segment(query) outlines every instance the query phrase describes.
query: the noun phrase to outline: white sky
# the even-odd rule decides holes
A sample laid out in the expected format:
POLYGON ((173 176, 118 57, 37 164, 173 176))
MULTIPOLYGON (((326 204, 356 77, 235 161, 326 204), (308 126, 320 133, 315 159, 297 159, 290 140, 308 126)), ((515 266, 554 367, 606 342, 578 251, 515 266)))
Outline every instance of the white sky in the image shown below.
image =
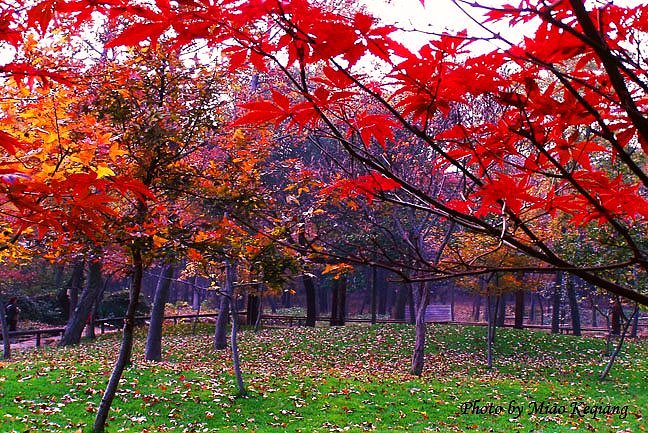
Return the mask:
MULTIPOLYGON (((484 36, 488 34, 471 20, 450 0, 426 0, 424 8, 419 0, 358 0, 374 15, 378 17, 386 24, 394 24, 401 28, 409 30, 418 30, 438 33, 447 31, 451 33, 466 29, 471 36, 484 36)), ((408 31, 396 35, 409 49, 417 50, 433 37, 424 33, 408 31)), ((468 11, 481 21, 481 11, 474 9, 468 11)), ((485 51, 494 48, 485 43, 478 48, 485 51)), ((520 32, 517 28, 515 34, 510 35, 513 39, 520 37, 520 32)), ((484 1, 484 4, 493 4, 500 3, 491 1, 484 1)), ((498 30, 503 34, 507 33, 508 28, 498 30)), ((472 48, 477 48, 476 43, 472 48)))
MULTIPOLYGON (((405 29, 417 29, 423 31, 441 32, 445 30, 452 32, 467 29, 469 34, 473 36, 487 36, 488 34, 475 23, 468 18, 451 0, 425 0, 425 8, 419 0, 356 0, 366 6, 369 12, 378 17, 387 24, 393 24, 405 29)), ((397 35, 409 49, 417 49, 430 40, 431 36, 420 33, 408 32, 397 35)), ((491 23, 489 27, 495 29, 501 34, 514 42, 519 42, 524 34, 521 30, 519 25, 512 29, 505 25, 495 25, 491 23)), ((597 5, 611 3, 618 5, 634 7, 641 6, 646 7, 646 0, 589 0, 597 5)), ((519 1, 509 0, 481 0, 482 4, 489 6, 498 6, 506 3, 517 4, 519 1)), ((480 51, 493 49, 494 47, 485 42, 481 44, 475 44, 471 47, 480 51)), ((472 8, 465 9, 481 22, 481 10, 472 8)), ((534 26, 529 26, 529 35, 534 26)))

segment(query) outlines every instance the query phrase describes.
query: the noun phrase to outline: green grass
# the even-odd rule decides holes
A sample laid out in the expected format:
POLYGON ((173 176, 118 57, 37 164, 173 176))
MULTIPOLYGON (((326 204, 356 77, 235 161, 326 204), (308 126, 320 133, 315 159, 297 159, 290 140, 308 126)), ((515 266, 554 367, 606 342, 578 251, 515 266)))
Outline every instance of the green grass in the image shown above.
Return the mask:
MULTIPOLYGON (((485 329, 476 327, 435 326, 430 328, 425 373, 421 379, 407 374, 413 331, 408 325, 306 329, 298 328, 241 332, 240 339, 244 373, 250 396, 236 398, 229 354, 211 351, 211 328, 202 325, 197 336, 190 335, 190 324, 166 329, 164 363, 149 363, 142 360, 143 333, 137 341, 133 365, 126 371, 108 423, 108 432, 172 431, 177 432, 247 431, 265 432, 396 431, 571 432, 575 431, 620 432, 644 432, 648 407, 648 342, 628 342, 608 381, 600 382, 597 377, 605 362, 603 340, 512 330, 498 330, 494 370, 485 369, 485 329), (461 413, 461 403, 475 400, 507 409, 512 401, 523 407, 522 416, 461 413), (584 404, 627 407, 627 416, 572 413, 574 400, 581 411, 584 404), (529 413, 532 401, 565 409, 565 414, 529 413)), ((0 368, 0 432, 42 432, 89 431, 119 344, 117 336, 110 336, 72 348, 24 352, 0 368)))

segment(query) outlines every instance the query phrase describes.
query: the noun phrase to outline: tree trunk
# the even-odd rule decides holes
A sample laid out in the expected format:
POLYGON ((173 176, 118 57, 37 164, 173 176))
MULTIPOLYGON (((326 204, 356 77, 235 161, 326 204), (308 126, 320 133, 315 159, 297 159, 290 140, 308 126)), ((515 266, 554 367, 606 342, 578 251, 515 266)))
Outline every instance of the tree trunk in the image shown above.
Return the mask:
MULTIPOLYGON (((305 290, 306 298, 306 320, 305 325, 309 327, 316 327, 317 313, 316 289, 312 276, 304 272, 302 276, 302 282, 305 290)), ((308 243, 304 231, 299 232, 299 243, 302 247, 306 247, 308 243)))
POLYGON ((230 303, 232 322, 230 341, 232 353, 233 366, 235 374, 238 391, 238 396, 246 396, 247 394, 242 375, 237 339, 238 325, 238 312, 236 300, 235 301, 233 287, 235 276, 234 271, 229 272, 232 267, 231 266, 226 270, 231 274, 229 278, 230 282, 229 288, 230 286, 229 296, 231 296, 230 303))
MULTIPOLYGON (((271 311, 274 315, 277 311, 276 297, 274 296, 267 297, 270 304, 271 310, 271 311)), ((320 293, 322 292, 321 290, 320 293)))
POLYGON ((197 284, 197 277, 193 276, 190 283, 191 289, 192 301, 192 309, 197 312, 200 308, 202 301, 201 291, 197 284))
POLYGON ((454 285, 450 288, 450 297, 451 299, 450 304, 451 322, 455 322, 455 293, 456 289, 454 285))
POLYGON ((598 326, 597 307, 596 295, 592 294, 590 298, 590 302, 592 313, 591 319, 592 325, 592 327, 596 327, 598 326))
POLYGON ((104 293, 112 277, 108 277, 104 279, 104 280, 99 291, 98 292, 92 305, 90 313, 88 322, 85 328, 85 337, 91 339, 96 339, 95 326, 95 321, 97 317, 97 312, 100 305, 103 299, 104 293))
POLYGON ((539 306, 540 314, 540 324, 541 326, 544 325, 544 307, 542 299, 543 298, 539 295, 537 295, 537 301, 539 306))
POLYGON ((377 323, 377 268, 374 264, 371 268, 371 324, 374 325, 377 323))
POLYGON ((377 279, 376 288, 378 295, 378 301, 377 312, 379 315, 383 315, 387 314, 388 308, 388 299, 387 301, 388 293, 388 285, 386 279, 386 271, 382 269, 377 269, 377 279))
POLYGON ((305 325, 309 327, 315 327, 317 318, 316 303, 316 295, 317 295, 315 286, 312 276, 304 274, 302 278, 303 284, 305 289, 306 299, 306 321, 305 325))
MULTIPOLYGON (((416 324, 416 316, 417 312, 415 306, 414 291, 413 284, 407 284, 407 301, 409 313, 409 324, 416 324)), ((418 284, 424 284, 423 282, 418 284)))
POLYGON ((333 280, 330 326, 344 326, 346 313, 346 276, 339 276, 338 278, 333 280))
POLYGON ((247 313, 247 325, 254 326, 257 322, 259 314, 260 300, 259 296, 252 294, 248 294, 247 299, 247 307, 246 305, 247 313))
POLYGON ((396 296, 392 311, 392 319, 399 321, 405 321, 405 306, 407 302, 407 291, 408 289, 404 283, 399 288, 396 296))
POLYGON ((258 307, 258 311, 255 323, 254 324, 254 332, 258 332, 260 328, 263 314, 263 291, 262 291, 260 296, 259 297, 258 307))
POLYGON ((290 291, 288 290, 284 290, 282 294, 282 307, 285 308, 291 308, 292 306, 292 296, 290 291))
POLYGON ((525 300, 524 295, 524 291, 518 289, 515 293, 515 311, 514 328, 519 329, 523 329, 524 313, 525 300))
POLYGON ((634 317, 638 316, 638 304, 636 304, 632 315, 628 320, 623 328, 619 342, 614 351, 611 355, 607 365, 603 371, 600 376, 600 380, 605 380, 615 361, 621 349, 630 324, 634 317))
POLYGON ((424 366, 425 345, 426 333, 426 324, 425 317, 427 306, 429 302, 429 291, 427 285, 424 283, 420 283, 413 289, 414 307, 416 311, 415 316, 415 343, 412 358, 411 373, 414 375, 421 376, 424 366))
POLYGON ((531 297, 531 303, 529 313, 529 323, 535 323, 535 310, 537 294, 532 292, 531 297))
POLYGON ((476 294, 473 303, 473 308, 472 315, 473 321, 478 322, 479 322, 480 318, 480 314, 482 299, 482 295, 476 294))
POLYGON ((167 302, 170 289, 175 270, 173 264, 168 264, 163 267, 156 287, 147 336, 145 351, 145 358, 149 361, 161 361, 162 357, 162 338, 165 307, 167 302))
POLYGON ((574 276, 569 276, 566 281, 566 285, 571 317, 572 321, 572 325, 573 335, 577 336, 581 336, 581 325, 579 308, 576 296, 574 285, 574 276))
MULTIPOLYGON (((61 346, 66 346, 79 344, 84 328, 91 317, 93 307, 101 289, 101 263, 97 260, 91 260, 88 266, 88 281, 78 301, 75 309, 66 327, 63 335, 58 345, 61 346)), ((83 275, 83 268, 81 268, 80 275, 83 275)))
POLYGON ((9 329, 5 312, 5 304, 3 299, 0 295, 0 327, 2 332, 3 344, 3 359, 10 359, 11 353, 11 343, 9 335, 9 329))
POLYGON ((68 322, 73 318, 75 310, 77 306, 79 298, 79 293, 81 289, 83 283, 84 265, 84 261, 78 261, 73 268, 72 274, 68 283, 69 300, 68 313, 68 322))
POLYGON ((506 304, 507 298, 506 294, 498 294, 497 305, 498 305, 496 321, 497 322, 497 326, 501 327, 505 327, 506 311, 506 304))
POLYGON ((632 338, 636 338, 638 337, 639 317, 639 313, 637 310, 637 313, 633 315, 632 326, 630 336, 632 338))
POLYGON ((556 278, 553 296, 552 311, 551 333, 556 334, 560 332, 560 313, 561 301, 562 293, 561 295, 562 283, 562 272, 558 271, 556 274, 556 278))
POLYGON ((492 370, 493 362, 493 346, 495 339, 495 335, 497 322, 496 318, 501 296, 497 296, 496 301, 494 306, 493 303, 492 297, 489 293, 487 300, 487 368, 492 370))
POLYGON ((614 301, 611 313, 611 328, 612 326, 611 335, 619 335, 621 331, 621 318, 623 313, 621 304, 619 299, 617 297, 614 301))
POLYGON ((105 430, 105 425, 112 402, 116 393, 117 387, 126 365, 130 363, 134 336, 135 315, 142 286, 143 267, 142 254, 140 240, 134 240, 131 248, 132 258, 132 281, 130 291, 129 302, 124 320, 123 335, 119 354, 105 391, 99 406, 93 429, 93 433, 103 433, 105 430))
POLYGON ((229 314, 231 297, 233 292, 233 287, 235 276, 235 265, 232 265, 229 260, 225 260, 225 282, 221 296, 220 303, 219 313, 217 317, 214 339, 214 346, 215 350, 224 350, 227 346, 227 325, 229 321, 229 314))

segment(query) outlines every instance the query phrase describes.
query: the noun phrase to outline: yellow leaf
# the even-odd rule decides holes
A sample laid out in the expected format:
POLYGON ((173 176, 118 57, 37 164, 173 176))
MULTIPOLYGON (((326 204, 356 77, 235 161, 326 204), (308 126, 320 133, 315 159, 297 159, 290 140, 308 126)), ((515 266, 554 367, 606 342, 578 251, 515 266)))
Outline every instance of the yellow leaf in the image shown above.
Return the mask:
POLYGON ((115 174, 112 169, 111 169, 105 165, 100 165, 100 166, 93 170, 97 173, 97 178, 102 178, 108 176, 115 176, 115 174))
POLYGON ((44 141, 46 144, 50 144, 58 141, 59 139, 59 135, 55 132, 48 134, 44 141))

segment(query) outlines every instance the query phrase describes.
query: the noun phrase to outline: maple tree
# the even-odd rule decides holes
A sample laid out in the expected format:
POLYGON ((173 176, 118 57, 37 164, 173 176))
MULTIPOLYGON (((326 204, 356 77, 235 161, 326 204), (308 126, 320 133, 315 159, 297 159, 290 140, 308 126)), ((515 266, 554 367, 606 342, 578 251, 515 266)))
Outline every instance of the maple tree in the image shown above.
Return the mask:
MULTIPOLYGON (((129 108, 150 97, 145 87, 130 95, 124 80, 102 83, 109 109, 103 113, 128 131, 116 146, 96 117, 84 113, 80 123, 58 121, 82 105, 74 96, 89 85, 71 72, 75 67, 86 71, 82 61, 64 63, 65 67, 33 55, 39 35, 45 41, 54 25, 66 33, 58 49, 68 54, 64 42, 81 34, 94 22, 110 30, 98 37, 102 54, 121 46, 136 47, 146 53, 156 52, 162 44, 178 49, 202 43, 227 59, 230 73, 253 67, 255 76, 281 74, 291 89, 275 88, 239 103, 234 132, 222 141, 236 150, 235 163, 244 167, 237 180, 248 186, 259 180, 257 153, 269 143, 257 129, 289 129, 316 139, 327 138, 364 168, 328 180, 321 193, 359 209, 359 201, 372 206, 377 199, 462 226, 466 232, 489 236, 499 248, 510 248, 531 259, 523 265, 493 265, 483 261, 434 261, 403 277, 410 282, 469 275, 539 270, 568 272, 608 292, 648 306, 648 295, 629 280, 645 278, 648 262, 645 240, 648 213, 646 159, 648 140, 646 63, 635 43, 646 35, 646 6, 627 7, 570 0, 549 3, 527 0, 518 5, 484 5, 455 0, 456 6, 470 15, 469 6, 485 14, 479 24, 487 36, 473 37, 465 32, 434 34, 423 47, 415 51, 399 43, 397 27, 384 24, 364 11, 329 8, 304 0, 201 1, 46 0, 27 5, 2 4, 0 42, 20 54, 0 69, 10 90, 23 103, 9 105, 2 120, 0 184, 3 201, 3 249, 11 248, 20 234, 36 226, 38 235, 82 233, 90 239, 105 230, 104 223, 127 208, 133 215, 128 225, 122 217, 118 231, 131 246, 134 287, 140 283, 147 251, 167 244, 169 250, 183 249, 198 262, 201 242, 219 254, 232 246, 238 257, 265 251, 265 242, 246 246, 245 238, 254 235, 251 213, 261 200, 273 201, 253 187, 228 203, 242 211, 231 225, 218 207, 208 218, 178 217, 181 222, 201 228, 192 241, 176 242, 180 230, 168 229, 169 216, 158 206, 146 204, 150 191, 168 169, 168 185, 184 187, 186 171, 203 179, 197 185, 208 198, 225 197, 239 184, 213 181, 224 174, 208 160, 228 159, 218 148, 186 155, 180 138, 159 133, 179 118, 148 105, 140 111, 129 108), (544 227, 559 219, 576 228, 593 253, 584 259, 566 253, 544 227), (519 42, 508 40, 494 26, 509 25, 530 35, 519 42), (413 143, 425 151, 401 164, 394 164, 389 152, 407 155, 406 148, 413 143), (451 188, 429 189, 430 173, 451 181, 451 188), (470 50, 481 39, 502 47, 480 54, 470 50), (132 149, 123 177, 117 175, 115 162, 132 149), (247 136, 259 141, 259 148, 246 151, 239 145, 247 136), (367 73, 366 62, 377 64, 378 73, 367 73), (154 145, 139 154, 136 146, 146 142, 154 145), (118 202, 124 195, 134 197, 129 206, 118 202), (605 250, 604 263, 593 256, 605 250)), ((195 203, 181 199, 173 202, 197 210, 195 203)), ((285 237, 285 227, 278 227, 275 238, 285 237)), ((175 96, 180 104, 186 95, 180 90, 175 96)), ((357 261, 371 262, 367 255, 357 261)))
MULTIPOLYGON (((239 122, 280 124, 284 122, 302 128, 325 128, 351 155, 381 175, 398 183, 414 202, 477 232, 485 233, 558 270, 566 270, 603 289, 647 305, 647 295, 599 273, 599 266, 577 266, 556 253, 544 238, 529 227, 529 221, 567 213, 574 225, 601 224, 613 231, 619 240, 624 259, 601 267, 637 266, 646 271, 646 256, 635 233, 642 233, 648 206, 642 191, 648 182, 644 168, 648 123, 644 115, 646 89, 642 54, 633 52, 633 42, 645 30, 645 8, 606 5, 588 10, 580 0, 564 1, 548 4, 528 0, 520 6, 479 6, 486 11, 485 30, 495 21, 518 26, 535 18, 539 22, 533 36, 515 44, 494 30, 486 37, 507 47, 478 55, 466 55, 473 40, 468 34, 440 34, 415 53, 402 45, 393 35, 396 29, 360 11, 352 16, 320 9, 304 0, 285 2, 266 1, 170 4, 161 0, 151 7, 133 7, 125 1, 83 5, 95 9, 104 9, 109 17, 125 14, 137 23, 108 43, 112 46, 154 41, 168 29, 173 29, 178 46, 199 39, 225 44, 232 71, 249 63, 263 73, 271 64, 285 74, 302 98, 294 102, 275 91, 271 99, 244 104, 248 112, 239 122), (430 169, 455 171, 464 183, 464 200, 432 198, 412 182, 404 182, 401 175, 383 164, 378 155, 348 141, 351 134, 387 147, 396 139, 395 128, 425 142, 436 154, 429 162, 430 169), (383 80, 360 72, 359 60, 370 55, 378 59, 387 70, 383 80), (347 112, 345 106, 358 98, 369 98, 381 109, 377 112, 347 112), (460 116, 473 103, 489 104, 498 108, 492 115, 460 116), (427 127, 434 118, 446 118, 456 113, 453 126, 441 131, 427 127), (597 168, 602 159, 625 173, 619 176, 597 168), (312 77, 307 66, 323 62, 323 76, 312 77), (548 183, 548 191, 533 192, 535 184, 548 183)), ((457 7, 466 8, 467 4, 457 0, 457 7)))

